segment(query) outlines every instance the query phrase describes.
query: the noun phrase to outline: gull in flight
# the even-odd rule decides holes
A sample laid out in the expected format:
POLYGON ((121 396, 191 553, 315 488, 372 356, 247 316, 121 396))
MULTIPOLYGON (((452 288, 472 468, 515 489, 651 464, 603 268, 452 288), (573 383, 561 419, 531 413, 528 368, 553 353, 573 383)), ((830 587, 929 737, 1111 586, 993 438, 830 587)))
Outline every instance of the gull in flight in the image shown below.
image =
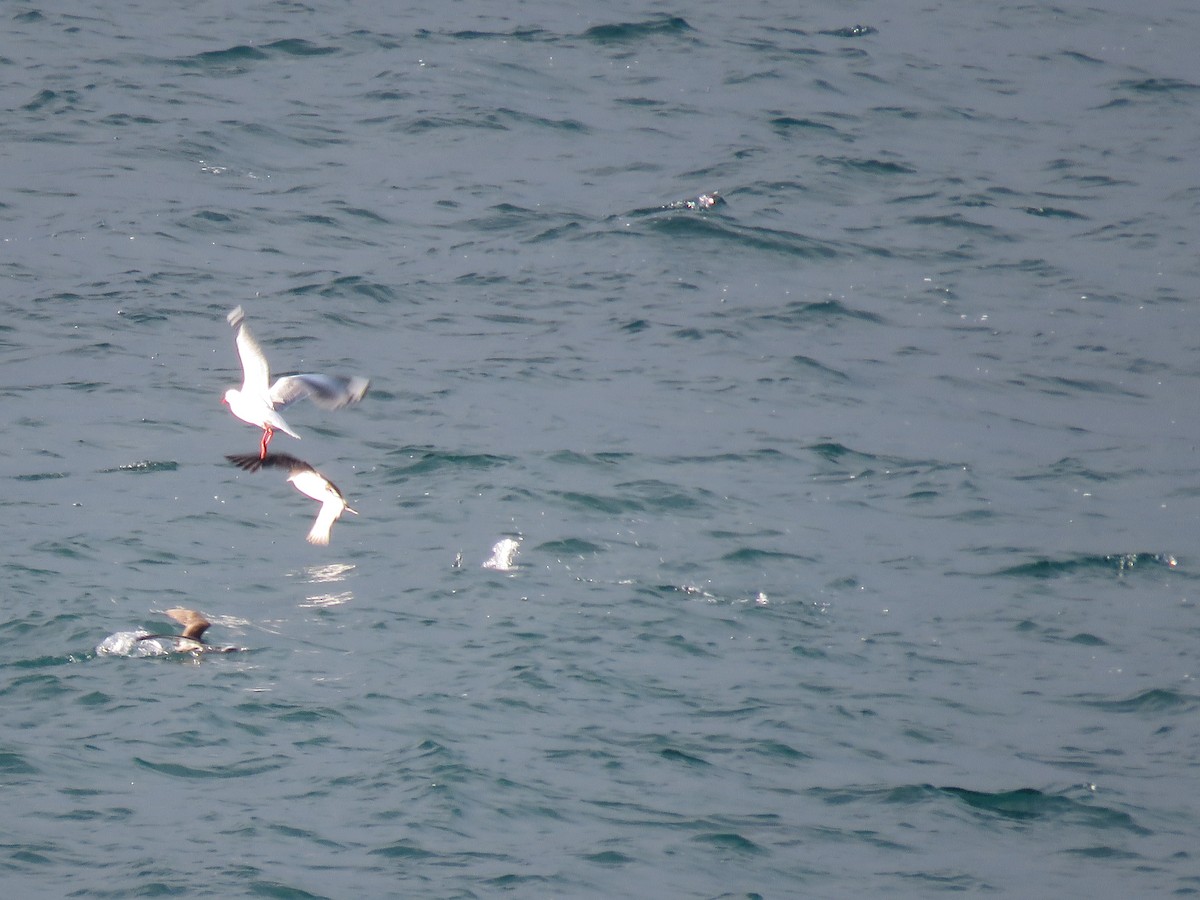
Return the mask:
POLYGON ((318 374, 300 374, 281 377, 271 385, 269 366, 261 347, 244 321, 245 315, 240 305, 226 317, 236 331, 236 344, 243 371, 242 389, 229 388, 222 399, 237 418, 263 429, 259 458, 265 459, 269 443, 277 429, 295 438, 301 438, 282 418, 279 412, 300 399, 308 398, 325 409, 337 409, 361 401, 369 386, 369 380, 358 376, 347 377, 318 374))
POLYGON ((324 545, 329 544, 331 528, 344 511, 357 515, 356 511, 349 507, 344 497, 335 485, 318 472, 307 462, 286 454, 275 453, 258 457, 251 455, 227 455, 227 459, 245 471, 256 472, 266 467, 284 468, 288 473, 287 479, 300 492, 318 501, 322 504, 315 521, 306 538, 311 544, 324 545))

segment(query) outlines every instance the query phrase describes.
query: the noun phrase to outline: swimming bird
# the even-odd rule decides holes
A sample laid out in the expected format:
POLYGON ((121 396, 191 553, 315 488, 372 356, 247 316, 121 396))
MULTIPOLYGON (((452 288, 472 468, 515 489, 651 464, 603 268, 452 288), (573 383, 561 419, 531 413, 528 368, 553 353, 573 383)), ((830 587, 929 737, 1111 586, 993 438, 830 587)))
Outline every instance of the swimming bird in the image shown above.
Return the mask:
POLYGON ((299 436, 282 417, 279 412, 300 399, 309 398, 323 408, 334 410, 361 401, 369 386, 369 380, 360 376, 347 377, 318 374, 300 374, 281 377, 271 385, 269 366, 261 347, 244 321, 246 315, 239 305, 226 318, 236 330, 236 345, 243 371, 242 389, 229 388, 222 399, 238 419, 264 429, 260 449, 260 458, 266 458, 268 445, 277 429, 299 440, 299 436))
POLYGON ((181 634, 151 634, 144 630, 120 632, 110 635, 97 645, 96 652, 98 656, 115 656, 133 658, 159 657, 177 653, 228 653, 246 649, 235 646, 217 647, 204 642, 202 636, 211 624, 197 612, 183 607, 164 611, 167 615, 185 627, 181 634))
POLYGON ((245 471, 256 472, 265 467, 285 468, 288 473, 287 479, 300 492, 320 502, 322 506, 313 525, 306 538, 309 543, 326 546, 330 540, 331 528, 344 511, 357 515, 356 511, 350 507, 337 487, 306 462, 290 455, 276 453, 257 457, 250 455, 226 455, 228 460, 245 471))
MULTIPOLYGON (((217 647, 207 644, 201 637, 211 624, 194 610, 183 608, 175 608, 164 611, 166 615, 185 627, 179 635, 148 634, 136 636, 138 642, 153 640, 160 642, 171 641, 175 643, 173 650, 177 652, 234 652, 241 648, 231 646, 227 647, 217 647)), ((170 653, 170 648, 163 646, 170 653)))
POLYGON ((164 611, 166 615, 185 627, 180 635, 147 634, 138 636, 138 641, 155 640, 172 640, 176 642, 175 650, 184 651, 206 648, 202 638, 203 632, 210 627, 211 623, 206 620, 196 611, 184 608, 175 608, 164 611))

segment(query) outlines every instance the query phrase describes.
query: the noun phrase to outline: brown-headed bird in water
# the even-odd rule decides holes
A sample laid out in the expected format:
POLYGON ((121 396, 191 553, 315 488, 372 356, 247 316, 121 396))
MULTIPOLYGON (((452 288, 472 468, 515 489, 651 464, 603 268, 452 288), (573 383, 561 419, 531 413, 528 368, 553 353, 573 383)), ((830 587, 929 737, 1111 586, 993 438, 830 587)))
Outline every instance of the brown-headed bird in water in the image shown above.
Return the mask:
POLYGON ((138 636, 137 641, 155 640, 161 643, 169 641, 175 641, 174 651, 179 652, 231 652, 240 649, 236 647, 215 647, 206 643, 202 637, 211 624, 194 610, 183 608, 175 608, 164 611, 166 615, 185 627, 179 635, 150 634, 138 636))

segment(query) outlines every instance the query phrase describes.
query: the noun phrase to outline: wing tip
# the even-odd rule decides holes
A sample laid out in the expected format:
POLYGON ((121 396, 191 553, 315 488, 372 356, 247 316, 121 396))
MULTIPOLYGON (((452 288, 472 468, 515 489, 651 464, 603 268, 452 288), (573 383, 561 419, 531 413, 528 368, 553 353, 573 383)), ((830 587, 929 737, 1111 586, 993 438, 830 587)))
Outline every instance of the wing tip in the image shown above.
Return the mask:
POLYGON ((236 328, 245 319, 245 314, 242 306, 239 305, 227 314, 227 321, 231 326, 236 328))
POLYGON ((255 472, 262 468, 263 462, 260 457, 247 454, 245 455, 234 454, 232 455, 226 455, 226 459, 240 469, 250 472, 255 472))

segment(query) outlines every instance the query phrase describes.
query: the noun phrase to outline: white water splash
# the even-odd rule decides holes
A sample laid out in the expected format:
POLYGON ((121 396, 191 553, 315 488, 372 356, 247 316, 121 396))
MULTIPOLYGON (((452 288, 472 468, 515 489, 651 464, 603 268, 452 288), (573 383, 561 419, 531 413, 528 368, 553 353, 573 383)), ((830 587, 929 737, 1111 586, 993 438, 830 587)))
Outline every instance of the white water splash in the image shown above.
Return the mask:
POLYGON ((515 568, 514 561, 519 551, 520 541, 509 538, 505 538, 496 543, 492 549, 492 556, 482 564, 482 568, 488 568, 500 571, 510 571, 515 568))
POLYGON ((165 656, 175 653, 178 642, 170 638, 158 639, 148 639, 151 632, 141 630, 129 632, 118 632, 106 637, 95 649, 97 656, 116 656, 134 658, 165 656))

